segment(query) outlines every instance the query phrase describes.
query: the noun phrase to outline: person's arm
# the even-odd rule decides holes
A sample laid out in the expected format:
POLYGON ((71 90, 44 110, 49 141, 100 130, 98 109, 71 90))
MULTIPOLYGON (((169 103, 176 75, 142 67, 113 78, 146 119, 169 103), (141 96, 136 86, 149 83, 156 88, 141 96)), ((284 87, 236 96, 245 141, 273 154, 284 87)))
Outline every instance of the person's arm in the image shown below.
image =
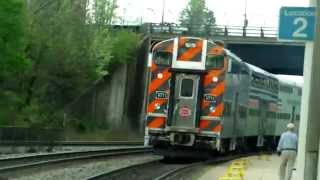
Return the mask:
POLYGON ((283 134, 282 134, 279 141, 277 148, 277 152, 281 152, 281 150, 283 146, 283 134))
POLYGON ((298 151, 298 147, 299 141, 298 142, 299 139, 297 135, 298 134, 294 134, 296 135, 296 141, 297 139, 296 143, 297 141, 296 147, 297 152, 298 151))

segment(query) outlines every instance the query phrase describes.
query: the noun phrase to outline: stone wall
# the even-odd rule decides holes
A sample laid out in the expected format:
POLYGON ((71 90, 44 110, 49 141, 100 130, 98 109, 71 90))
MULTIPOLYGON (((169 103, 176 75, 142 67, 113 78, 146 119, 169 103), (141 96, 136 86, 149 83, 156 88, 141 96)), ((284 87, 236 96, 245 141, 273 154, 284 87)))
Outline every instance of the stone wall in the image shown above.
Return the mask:
POLYGON ((97 123, 103 125, 107 124, 111 129, 127 129, 132 131, 143 132, 143 125, 142 114, 144 111, 144 96, 146 84, 147 57, 149 46, 149 39, 145 38, 141 43, 136 60, 127 64, 120 66, 114 70, 112 74, 100 81, 66 108, 65 111, 67 116, 84 121, 92 121, 92 123, 97 123))

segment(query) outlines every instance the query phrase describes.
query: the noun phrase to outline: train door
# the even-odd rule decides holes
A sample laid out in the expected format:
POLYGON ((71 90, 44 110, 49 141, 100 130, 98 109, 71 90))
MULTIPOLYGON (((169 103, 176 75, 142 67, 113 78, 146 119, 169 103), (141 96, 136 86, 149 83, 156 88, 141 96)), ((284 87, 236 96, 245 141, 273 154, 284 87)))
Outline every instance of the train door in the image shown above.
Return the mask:
POLYGON ((239 106, 238 104, 239 92, 236 92, 235 95, 234 104, 233 119, 233 136, 236 137, 237 137, 238 133, 238 121, 237 123, 238 119, 238 106, 239 106))
POLYGON ((260 99, 259 109, 260 107, 259 113, 259 117, 258 122, 259 120, 258 127, 258 139, 257 146, 261 147, 262 146, 264 145, 264 140, 265 130, 267 123, 267 115, 268 103, 264 100, 260 99))
POLYGON ((173 113, 171 126, 178 128, 195 128, 197 127, 196 118, 198 103, 198 93, 200 77, 199 75, 188 74, 182 73, 180 73, 175 75, 175 80, 174 92, 173 103, 174 110, 173 113))
POLYGON ((237 143, 237 138, 239 134, 238 129, 239 131, 238 115, 239 117, 238 111, 239 113, 239 92, 236 92, 234 98, 234 103, 233 120, 233 126, 232 130, 233 128, 232 137, 230 143, 229 150, 231 150, 231 151, 236 149, 237 143))
POLYGON ((295 123, 295 108, 296 110, 295 106, 292 106, 291 120, 291 123, 295 123))

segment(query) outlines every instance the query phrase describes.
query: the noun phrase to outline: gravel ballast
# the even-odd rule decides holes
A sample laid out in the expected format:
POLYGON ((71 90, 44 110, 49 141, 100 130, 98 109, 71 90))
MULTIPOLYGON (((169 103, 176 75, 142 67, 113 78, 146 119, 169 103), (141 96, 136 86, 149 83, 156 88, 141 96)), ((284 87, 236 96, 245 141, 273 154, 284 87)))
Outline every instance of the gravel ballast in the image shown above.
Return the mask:
POLYGON ((17 174, 16 177, 10 177, 10 179, 23 180, 55 180, 57 179, 62 180, 81 179, 85 179, 92 176, 105 172, 110 172, 114 170, 126 167, 133 165, 142 163, 157 160, 162 158, 160 156, 150 155, 126 155, 128 156, 115 157, 97 161, 95 162, 89 162, 80 164, 76 164, 71 166, 60 167, 56 167, 49 169, 45 169, 43 170, 39 169, 38 171, 31 174, 17 174))

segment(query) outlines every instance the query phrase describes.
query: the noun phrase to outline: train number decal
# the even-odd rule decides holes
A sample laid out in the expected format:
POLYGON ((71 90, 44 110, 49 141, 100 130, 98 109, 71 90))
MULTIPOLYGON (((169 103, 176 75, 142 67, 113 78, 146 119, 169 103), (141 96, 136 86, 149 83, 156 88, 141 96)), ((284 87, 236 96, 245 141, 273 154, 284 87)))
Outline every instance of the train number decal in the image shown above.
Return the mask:
POLYGON ((211 102, 215 101, 215 96, 214 96, 210 94, 205 94, 204 97, 205 102, 206 101, 210 101, 211 102))
POLYGON ((156 98, 159 99, 168 99, 168 93, 164 91, 156 91, 156 98))

